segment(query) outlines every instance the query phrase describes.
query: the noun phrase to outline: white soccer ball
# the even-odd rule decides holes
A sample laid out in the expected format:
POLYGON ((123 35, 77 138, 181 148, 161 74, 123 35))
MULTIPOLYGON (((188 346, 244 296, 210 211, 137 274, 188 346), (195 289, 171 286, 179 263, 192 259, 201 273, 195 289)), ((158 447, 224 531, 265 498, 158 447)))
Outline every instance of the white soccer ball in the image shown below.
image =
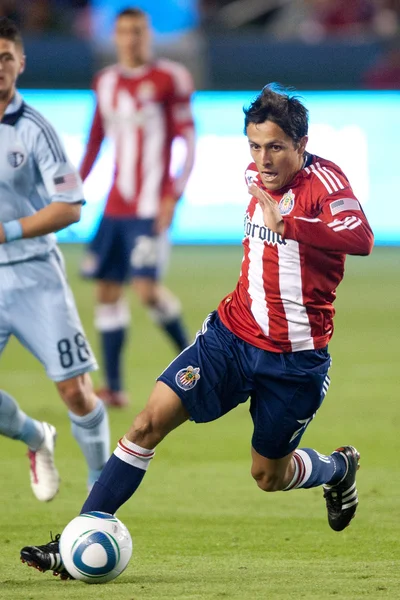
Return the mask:
POLYGON ((132 541, 129 531, 119 519, 108 513, 92 511, 92 512, 84 513, 75 518, 66 526, 61 535, 60 542, 60 552, 62 560, 67 571, 73 578, 89 583, 102 583, 110 581, 119 576, 127 566, 132 554, 132 541))

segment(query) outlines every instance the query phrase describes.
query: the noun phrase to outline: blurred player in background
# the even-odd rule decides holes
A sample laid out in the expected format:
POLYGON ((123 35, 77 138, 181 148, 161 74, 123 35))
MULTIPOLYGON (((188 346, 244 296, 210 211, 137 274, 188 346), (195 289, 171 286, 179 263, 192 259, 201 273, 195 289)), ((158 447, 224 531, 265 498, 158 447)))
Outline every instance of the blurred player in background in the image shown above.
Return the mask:
POLYGON ((182 65, 164 59, 153 60, 151 56, 151 33, 147 15, 139 9, 125 9, 117 16, 114 36, 118 62, 100 72, 95 79, 94 86, 97 102, 86 151, 80 170, 83 181, 87 177, 95 161, 105 135, 113 140, 115 148, 115 174, 102 219, 83 267, 83 274, 97 279, 97 305, 95 311, 95 325, 100 334, 107 386, 98 392, 107 404, 122 406, 128 402, 123 387, 121 368, 122 352, 130 319, 129 307, 123 296, 123 284, 130 280, 141 303, 149 309, 150 316, 166 333, 180 352, 188 343, 188 337, 182 322, 180 302, 172 293, 159 283, 160 271, 165 265, 168 248, 167 231, 172 221, 177 201, 182 194, 192 168, 194 159, 194 127, 189 99, 193 90, 192 77, 182 65), (185 158, 177 177, 173 179, 170 174, 170 166, 172 143, 179 136, 185 143, 185 158))
MULTIPOLYGON (((92 486, 109 456, 109 435, 107 415, 102 401, 94 394, 89 372, 97 368, 96 361, 87 342, 64 271, 63 259, 56 245, 55 236, 51 234, 79 220, 83 201, 81 179, 68 160, 61 142, 50 124, 34 109, 25 103, 15 87, 18 75, 24 71, 25 60, 21 36, 14 23, 6 18, 0 18, 0 287, 0 354, 13 334, 44 366, 48 377, 55 383, 61 397, 69 409, 73 435, 79 444, 89 467, 88 486, 92 486)), ((54 426, 33 420, 20 410, 15 400, 4 391, 0 391, 0 433, 7 437, 23 441, 28 447, 32 490, 38 499, 44 501, 51 500, 58 491, 59 477, 53 460, 56 431, 54 426)))
MULTIPOLYGON (((138 488, 160 441, 170 432, 190 418, 196 422, 208 422, 219 418, 250 397, 250 412, 253 422, 251 473, 260 489, 269 492, 323 486, 330 528, 342 531, 354 516, 358 502, 356 483, 359 454, 353 446, 346 445, 326 456, 310 448, 298 447, 303 434, 324 400, 330 381, 328 374, 331 361, 327 345, 333 334, 333 303, 337 288, 343 277, 346 254, 369 255, 373 244, 373 233, 346 176, 336 164, 307 152, 308 112, 299 100, 283 92, 278 93, 267 86, 245 112, 245 130, 253 160, 246 173, 251 198, 246 212, 241 273, 236 289, 224 298, 216 311, 207 318, 194 343, 183 351, 160 376, 145 408, 135 419, 131 428, 121 440, 83 506, 82 512, 101 511, 114 514, 138 488)), ((61 571, 57 540, 40 547, 26 547, 21 552, 22 558, 43 569, 61 571)))

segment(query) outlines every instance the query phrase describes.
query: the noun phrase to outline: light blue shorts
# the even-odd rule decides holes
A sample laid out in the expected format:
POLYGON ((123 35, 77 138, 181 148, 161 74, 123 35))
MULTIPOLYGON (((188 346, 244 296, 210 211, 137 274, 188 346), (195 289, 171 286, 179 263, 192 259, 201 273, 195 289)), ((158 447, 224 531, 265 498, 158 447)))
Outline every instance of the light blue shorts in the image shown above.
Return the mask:
POLYGON ((53 250, 49 256, 9 265, 0 265, 0 355, 6 345, 10 336, 14 335, 44 366, 48 377, 56 383, 98 369, 96 360, 86 339, 71 290, 67 282, 62 256, 58 250, 53 250))

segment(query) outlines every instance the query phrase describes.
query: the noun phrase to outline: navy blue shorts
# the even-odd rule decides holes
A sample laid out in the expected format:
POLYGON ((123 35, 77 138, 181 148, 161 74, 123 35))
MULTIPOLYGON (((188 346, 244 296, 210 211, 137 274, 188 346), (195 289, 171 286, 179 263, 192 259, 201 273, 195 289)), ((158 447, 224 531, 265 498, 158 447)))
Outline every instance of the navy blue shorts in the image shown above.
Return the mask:
POLYGON ((207 422, 217 419, 250 398, 250 412, 254 426, 252 446, 262 456, 272 459, 282 458, 297 448, 303 433, 323 401, 329 385, 328 371, 331 361, 327 348, 289 353, 274 353, 257 348, 239 338, 224 326, 215 311, 205 321, 193 344, 184 350, 167 368, 158 379, 166 384, 176 393, 195 422, 207 422))
POLYGON ((88 253, 83 262, 81 270, 83 276, 97 279, 108 280, 123 283, 134 277, 146 277, 157 280, 159 275, 161 257, 160 246, 161 238, 154 231, 154 219, 119 218, 103 216, 95 236, 89 246, 88 253))

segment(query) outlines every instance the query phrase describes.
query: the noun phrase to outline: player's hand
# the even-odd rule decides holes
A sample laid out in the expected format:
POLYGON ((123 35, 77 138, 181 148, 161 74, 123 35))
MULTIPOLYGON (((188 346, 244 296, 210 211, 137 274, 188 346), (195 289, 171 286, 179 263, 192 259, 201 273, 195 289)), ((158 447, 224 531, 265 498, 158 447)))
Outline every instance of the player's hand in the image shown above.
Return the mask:
POLYGON ((5 236, 3 226, 0 222, 0 244, 4 244, 6 240, 5 241, 5 236))
POLYGON ((176 200, 172 196, 168 196, 161 199, 159 214, 156 220, 156 233, 160 234, 169 228, 172 222, 175 210, 176 204, 176 200))
POLYGON ((249 193, 257 199, 263 213, 264 224, 272 231, 282 235, 284 231, 284 223, 277 203, 266 191, 261 189, 253 182, 248 188, 249 193))

